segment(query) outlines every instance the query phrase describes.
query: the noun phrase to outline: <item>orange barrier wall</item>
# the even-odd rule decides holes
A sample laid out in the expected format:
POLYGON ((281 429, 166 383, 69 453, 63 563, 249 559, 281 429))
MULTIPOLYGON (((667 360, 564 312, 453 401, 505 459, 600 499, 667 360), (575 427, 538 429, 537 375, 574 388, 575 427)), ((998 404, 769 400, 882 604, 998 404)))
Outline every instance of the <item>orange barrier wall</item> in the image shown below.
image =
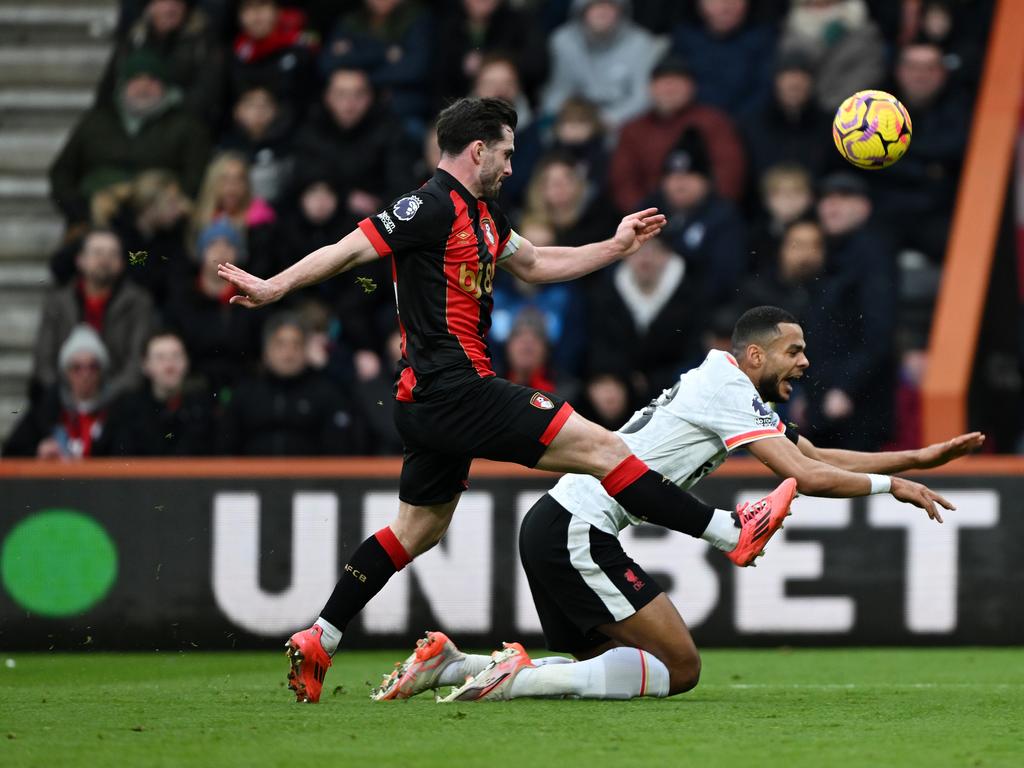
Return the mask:
MULTIPOLYGON (((0 460, 0 482, 6 478, 77 478, 190 478, 285 477, 398 478, 402 461, 398 458, 368 458, 237 459, 232 458, 172 459, 94 459, 76 462, 56 462, 27 459, 0 460)), ((940 469, 905 474, 945 476, 1024 476, 1024 457, 1008 456, 973 456, 960 459, 940 469)), ((470 477, 485 478, 559 477, 555 474, 487 460, 476 460, 473 465, 470 477)), ((736 458, 728 461, 714 473, 714 477, 767 477, 772 473, 754 458, 736 458)))
POLYGON ((989 283, 998 228, 1003 210, 1020 118, 1021 95, 1024 90, 1024 3, 1020 0, 999 0, 993 19, 983 77, 977 101, 947 251, 942 282, 935 311, 929 349, 929 366, 923 386, 923 443, 936 442, 968 430, 967 397, 989 283))

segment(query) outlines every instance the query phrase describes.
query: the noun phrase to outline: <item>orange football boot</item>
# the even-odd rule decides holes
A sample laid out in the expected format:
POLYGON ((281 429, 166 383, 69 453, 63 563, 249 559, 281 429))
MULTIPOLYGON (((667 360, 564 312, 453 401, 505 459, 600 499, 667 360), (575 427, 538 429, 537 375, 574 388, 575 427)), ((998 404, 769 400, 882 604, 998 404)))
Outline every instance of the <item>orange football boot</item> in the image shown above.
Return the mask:
POLYGON ((444 703, 461 701, 510 700, 512 682, 521 669, 535 666, 520 642, 503 643, 503 650, 492 653, 492 659, 481 672, 470 678, 460 687, 456 688, 447 696, 437 701, 444 703))
POLYGON ((420 638, 413 653, 403 661, 395 664, 395 668, 385 676, 381 684, 371 692, 371 699, 379 701, 397 699, 407 699, 424 691, 437 688, 441 672, 451 663, 466 657, 442 631, 428 631, 424 638, 420 638))
POLYGON ((736 511, 741 527, 739 541, 736 547, 725 555, 737 566, 757 565, 753 561, 764 553, 764 547, 777 530, 783 527, 784 518, 791 514, 790 505, 797 493, 797 484, 795 479, 787 478, 769 495, 753 503, 745 503, 739 506, 736 511))
POLYGON ((323 647, 321 641, 322 627, 315 625, 310 628, 293 634, 286 644, 286 652, 290 665, 288 676, 288 687, 295 692, 297 703, 316 703, 320 700, 324 678, 332 663, 331 658, 323 647))

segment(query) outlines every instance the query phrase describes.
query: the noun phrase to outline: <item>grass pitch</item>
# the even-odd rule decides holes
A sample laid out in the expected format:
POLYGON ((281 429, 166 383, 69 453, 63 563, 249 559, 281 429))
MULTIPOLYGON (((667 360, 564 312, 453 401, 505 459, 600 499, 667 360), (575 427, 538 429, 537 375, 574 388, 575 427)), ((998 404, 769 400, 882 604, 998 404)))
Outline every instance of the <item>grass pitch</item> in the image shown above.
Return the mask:
POLYGON ((436 705, 428 694, 407 702, 373 703, 367 697, 370 683, 408 651, 340 653, 328 677, 321 705, 295 705, 282 682, 287 667, 283 653, 20 654, 14 668, 0 667, 0 766, 22 766, 176 766, 445 766, 596 768, 634 766, 872 766, 1014 766, 1024 766, 1024 649, 706 651, 702 682, 694 692, 670 699, 625 702, 521 700, 507 703, 436 705))

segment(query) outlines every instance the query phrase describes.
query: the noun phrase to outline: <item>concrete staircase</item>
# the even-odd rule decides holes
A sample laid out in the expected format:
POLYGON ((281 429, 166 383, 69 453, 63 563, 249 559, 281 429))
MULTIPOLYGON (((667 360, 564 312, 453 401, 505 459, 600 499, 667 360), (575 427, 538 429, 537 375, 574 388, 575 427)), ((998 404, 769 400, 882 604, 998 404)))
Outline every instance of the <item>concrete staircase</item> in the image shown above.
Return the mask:
POLYGON ((25 395, 31 367, 31 355, 42 304, 50 285, 48 258, 60 238, 63 223, 50 202, 46 172, 80 114, 91 104, 94 88, 108 57, 117 11, 117 0, 0 0, 0 441, 4 438, 25 408, 25 395))

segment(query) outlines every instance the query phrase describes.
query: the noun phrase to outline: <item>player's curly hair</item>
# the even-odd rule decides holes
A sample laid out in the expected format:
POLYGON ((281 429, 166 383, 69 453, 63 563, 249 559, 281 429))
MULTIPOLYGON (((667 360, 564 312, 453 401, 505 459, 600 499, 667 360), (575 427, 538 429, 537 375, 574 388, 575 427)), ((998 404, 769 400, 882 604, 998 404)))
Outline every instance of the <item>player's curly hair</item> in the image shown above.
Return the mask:
POLYGON ((438 146, 445 155, 457 155, 473 141, 481 140, 488 144, 499 141, 503 138, 503 127, 507 126, 514 131, 517 125, 517 114, 513 107, 501 99, 466 97, 453 102, 440 113, 436 125, 438 146))

